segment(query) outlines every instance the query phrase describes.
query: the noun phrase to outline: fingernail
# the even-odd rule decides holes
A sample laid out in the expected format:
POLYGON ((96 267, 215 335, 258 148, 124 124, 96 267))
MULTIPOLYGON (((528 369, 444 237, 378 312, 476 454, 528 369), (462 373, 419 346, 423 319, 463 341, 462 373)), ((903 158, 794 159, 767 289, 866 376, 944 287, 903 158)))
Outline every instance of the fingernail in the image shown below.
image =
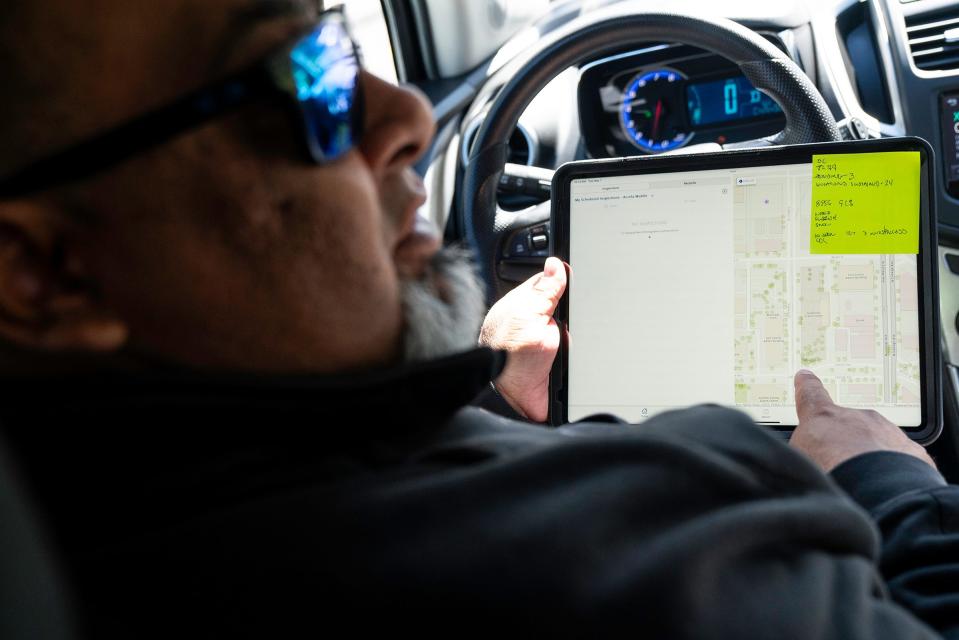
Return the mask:
POLYGON ((547 277, 552 277, 557 274, 557 269, 556 260, 552 258, 548 258, 545 263, 544 268, 544 275, 547 277))

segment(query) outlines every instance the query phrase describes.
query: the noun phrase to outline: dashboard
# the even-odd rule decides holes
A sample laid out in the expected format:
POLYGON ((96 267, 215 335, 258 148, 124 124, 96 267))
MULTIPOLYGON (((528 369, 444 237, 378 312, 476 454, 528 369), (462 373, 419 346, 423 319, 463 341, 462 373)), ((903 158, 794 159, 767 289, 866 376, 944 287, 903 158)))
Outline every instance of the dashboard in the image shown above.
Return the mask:
POLYGON ((724 144, 772 135, 783 129, 785 122, 780 107, 774 100, 759 91, 727 60, 691 47, 660 45, 595 61, 582 67, 578 89, 580 126, 588 152, 593 158, 660 153, 681 148, 694 141, 724 144))

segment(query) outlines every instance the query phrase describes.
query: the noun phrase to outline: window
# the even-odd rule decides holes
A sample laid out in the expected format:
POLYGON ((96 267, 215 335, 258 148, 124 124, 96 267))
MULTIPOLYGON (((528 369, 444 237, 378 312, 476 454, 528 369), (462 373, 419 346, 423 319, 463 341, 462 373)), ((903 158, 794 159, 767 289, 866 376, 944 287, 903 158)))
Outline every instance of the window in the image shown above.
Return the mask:
POLYGON ((365 68, 375 75, 394 84, 398 81, 395 63, 383 9, 380 0, 334 0, 324 3, 328 7, 343 6, 352 35, 359 44, 365 68))

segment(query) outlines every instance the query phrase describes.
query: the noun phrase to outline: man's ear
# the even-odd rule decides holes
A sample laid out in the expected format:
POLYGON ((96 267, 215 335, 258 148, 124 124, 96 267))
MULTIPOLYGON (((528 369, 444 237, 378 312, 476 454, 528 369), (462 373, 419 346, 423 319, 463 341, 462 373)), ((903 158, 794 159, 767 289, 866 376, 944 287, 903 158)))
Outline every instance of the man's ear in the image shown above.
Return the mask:
POLYGON ((69 241, 72 235, 61 214, 50 204, 37 200, 0 201, 0 339, 24 348, 51 351, 113 351, 122 346, 127 338, 127 327, 118 317, 103 305, 94 286, 69 241))

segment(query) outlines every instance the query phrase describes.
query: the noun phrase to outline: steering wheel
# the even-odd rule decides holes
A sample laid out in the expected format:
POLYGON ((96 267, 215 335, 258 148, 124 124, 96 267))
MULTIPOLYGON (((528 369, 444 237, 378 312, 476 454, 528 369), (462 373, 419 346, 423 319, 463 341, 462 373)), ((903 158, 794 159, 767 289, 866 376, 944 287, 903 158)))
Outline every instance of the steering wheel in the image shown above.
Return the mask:
MULTIPOLYGON (((496 197, 498 182, 505 168, 508 141, 522 114, 534 97, 555 77, 568 68, 605 54, 619 51, 642 42, 671 42, 690 45, 718 54, 737 64, 743 74, 759 90, 773 98, 784 111, 786 127, 776 136, 727 146, 736 147, 837 141, 841 139, 837 125, 820 93, 801 69, 785 54, 756 33, 728 19, 708 19, 674 13, 628 11, 632 3, 624 3, 610 10, 592 12, 570 22, 542 40, 517 61, 500 69, 487 81, 486 92, 502 87, 493 100, 473 142, 463 181, 462 213, 467 240, 477 257, 480 273, 486 283, 490 304, 508 291, 514 284, 503 279, 498 271, 498 252, 501 241, 514 231, 549 219, 549 203, 512 213, 498 207, 496 197)), ((481 99, 476 100, 477 110, 486 103, 481 99)), ((476 112, 467 116, 466 123, 478 116, 476 112)))

